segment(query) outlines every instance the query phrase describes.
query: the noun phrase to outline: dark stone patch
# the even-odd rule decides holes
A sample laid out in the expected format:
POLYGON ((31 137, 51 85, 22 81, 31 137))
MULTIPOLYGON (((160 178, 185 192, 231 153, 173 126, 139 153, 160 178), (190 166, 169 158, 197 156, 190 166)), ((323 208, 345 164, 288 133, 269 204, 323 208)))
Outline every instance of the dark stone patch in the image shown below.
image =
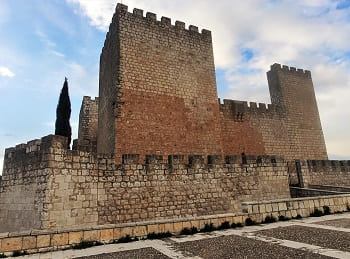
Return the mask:
POLYGON ((299 242, 319 246, 321 247, 335 249, 345 251, 350 251, 350 233, 346 232, 328 230, 319 228, 299 226, 298 225, 294 226, 280 227, 277 228, 255 232, 258 234, 271 237, 299 242))
POLYGON ((303 258, 329 258, 331 257, 324 256, 301 250, 281 246, 274 244, 239 236, 231 235, 233 236, 225 236, 197 241, 193 241, 176 244, 175 248, 187 253, 189 256, 198 256, 202 258, 213 259, 252 258, 303 258))

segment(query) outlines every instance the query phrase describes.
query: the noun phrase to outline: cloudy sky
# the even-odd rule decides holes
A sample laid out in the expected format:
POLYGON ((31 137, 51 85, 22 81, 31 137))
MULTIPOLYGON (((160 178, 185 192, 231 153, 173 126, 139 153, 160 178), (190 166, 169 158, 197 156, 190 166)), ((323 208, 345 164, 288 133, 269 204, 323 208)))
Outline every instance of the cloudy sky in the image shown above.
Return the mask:
MULTIPOLYGON (((178 20, 212 31, 218 88, 220 98, 254 101, 270 103, 265 71, 275 62, 310 70, 312 74, 327 146, 330 158, 337 159, 350 158, 350 107, 350 0, 247 0, 243 1, 221 0, 123 0, 124 4, 128 5, 131 12, 134 7, 157 13, 159 20, 161 16, 171 17, 173 23, 178 20)), ((82 95, 98 96, 98 73, 99 57, 107 29, 118 1, 108 0, 0 0, 0 7, 0 139, 0 171, 5 148, 53 133, 56 107, 59 93, 66 75, 69 79, 70 93, 72 104, 72 119, 73 133, 76 138, 78 118, 82 95)))

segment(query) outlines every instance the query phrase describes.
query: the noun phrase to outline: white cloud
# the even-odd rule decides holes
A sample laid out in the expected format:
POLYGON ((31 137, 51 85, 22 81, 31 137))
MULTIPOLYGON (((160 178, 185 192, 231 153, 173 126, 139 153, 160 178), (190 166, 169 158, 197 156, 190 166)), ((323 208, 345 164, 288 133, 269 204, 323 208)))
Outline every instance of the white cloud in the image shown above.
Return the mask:
POLYGON ((50 53, 51 53, 56 56, 62 58, 64 58, 66 56, 62 53, 57 51, 51 50, 50 49, 50 53))
POLYGON ((9 68, 2 66, 0 66, 0 76, 5 77, 14 77, 15 75, 9 68))
POLYGON ((49 39, 49 38, 44 32, 40 30, 36 30, 35 33, 43 43, 47 45, 49 47, 55 47, 56 45, 56 43, 55 43, 49 39))
MULTIPOLYGON (((163 15, 171 18, 185 21, 187 25, 192 24, 211 30, 213 36, 215 63, 217 68, 224 69, 228 83, 227 98, 264 102, 269 101, 267 82, 265 73, 271 64, 276 62, 311 70, 314 82, 329 153, 339 155, 350 155, 350 141, 348 134, 350 128, 349 116, 344 108, 350 98, 350 54, 350 21, 350 8, 337 8, 342 0, 307 0, 303 1, 287 0, 248 0, 242 1, 222 0, 214 3, 210 0, 179 0, 175 1, 163 0, 124 0, 124 4, 129 5, 129 12, 135 7, 158 14, 158 19, 163 15), (247 61, 241 49, 251 50, 254 55, 247 61)), ((116 0, 65 0, 76 8, 76 12, 82 13, 90 19, 90 24, 103 31, 107 31, 115 8, 116 0)))

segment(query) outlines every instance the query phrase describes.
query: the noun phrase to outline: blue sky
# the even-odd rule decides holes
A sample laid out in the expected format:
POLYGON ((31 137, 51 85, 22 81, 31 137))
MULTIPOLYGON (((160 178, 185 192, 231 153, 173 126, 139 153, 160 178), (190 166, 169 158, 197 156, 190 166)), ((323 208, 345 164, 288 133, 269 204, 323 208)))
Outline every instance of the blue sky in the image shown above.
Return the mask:
MULTIPOLYGON (((348 136, 350 129, 350 111, 347 107, 350 95, 350 0, 308 0, 302 1, 278 0, 216 1, 214 6, 211 0, 176 1, 162 0, 124 0, 131 10, 135 7, 158 14, 158 20, 162 15, 172 17, 172 24, 177 19, 212 31, 219 94, 221 98, 244 100, 270 103, 265 72, 276 62, 311 70, 313 78, 328 150, 331 158, 350 158, 350 140, 348 136)), ((0 170, 2 166, 2 158, 5 148, 53 133, 54 129, 55 113, 59 93, 66 75, 69 81, 72 113, 73 136, 77 135, 78 115, 83 95, 98 96, 98 80, 99 58, 106 32, 117 1, 111 0, 0 0, 0 95, 3 99, 0 103, 0 170)))

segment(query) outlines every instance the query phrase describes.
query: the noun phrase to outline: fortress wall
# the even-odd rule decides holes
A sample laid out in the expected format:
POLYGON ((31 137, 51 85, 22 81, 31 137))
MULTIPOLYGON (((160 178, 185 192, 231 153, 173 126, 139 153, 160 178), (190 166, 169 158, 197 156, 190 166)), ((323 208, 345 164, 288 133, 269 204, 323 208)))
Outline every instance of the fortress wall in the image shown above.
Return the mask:
MULTIPOLYGON (((41 224, 27 226, 23 223, 20 229, 31 229, 35 228, 50 229, 58 229, 112 223, 121 223, 204 215, 214 215, 220 213, 237 213, 241 212, 240 202, 244 201, 283 198, 290 198, 286 168, 284 160, 268 157, 246 157, 242 159, 244 164, 238 162, 238 157, 232 156, 226 156, 224 162, 221 156, 209 156, 205 159, 201 156, 170 156, 165 163, 163 157, 156 155, 148 155, 144 158, 139 155, 123 155, 123 164, 116 164, 114 156, 106 155, 96 155, 85 152, 64 150, 65 138, 58 136, 48 136, 41 140, 49 144, 41 145, 37 158, 23 172, 27 173, 30 168, 41 168, 33 172, 43 185, 40 190, 30 195, 24 192, 21 197, 28 195, 27 205, 31 207, 32 212, 37 206, 36 199, 41 202, 40 218, 38 213, 30 216, 41 224), (44 179, 39 172, 45 173, 44 179)), ((8 189, 2 188, 1 203, 11 203, 6 199, 12 199, 13 207, 17 209, 22 209, 22 198, 18 198, 8 189)), ((5 157, 5 164, 11 164, 10 160, 5 157)), ((20 160, 25 162, 27 154, 20 160)), ((19 173, 18 181, 23 180, 19 173)), ((20 183, 14 183, 16 189, 20 183)), ((25 222, 23 217, 19 222, 25 222)), ((21 214, 17 210, 16 215, 21 214)), ((12 224, 11 219, 7 220, 12 224)))
POLYGON ((14 148, 8 148, 5 152, 3 174, 0 183, 0 232, 17 231, 25 229, 41 229, 42 220, 45 216, 45 196, 47 185, 48 177, 51 171, 49 167, 48 158, 47 154, 42 152, 42 148, 48 143, 46 138, 41 140, 34 140, 24 144, 18 145, 14 148))
MULTIPOLYGON (((117 33, 114 37, 119 39, 120 64, 115 68, 115 75, 119 75, 119 88, 121 98, 117 100, 115 108, 115 152, 117 156, 117 161, 121 162, 121 153, 139 153, 143 155, 150 153, 167 155, 176 153, 187 154, 222 154, 219 116, 211 35, 210 31, 204 30, 200 33, 197 27, 191 25, 187 30, 184 23, 177 21, 174 26, 169 18, 163 17, 158 21, 155 14, 149 13, 144 15, 142 10, 134 9, 133 13, 127 12, 127 6, 118 4, 114 18, 118 23, 112 22, 110 30, 117 33)), ((102 54, 101 63, 112 63, 108 61, 115 57, 102 54)), ((105 45, 104 52, 115 47, 113 46, 105 45)), ((100 104, 104 105, 106 99, 100 98, 100 104)))
POLYGON ((301 161, 301 168, 303 181, 305 186, 314 185, 321 185, 344 186, 350 186, 350 161, 325 160, 309 160, 307 161, 301 161))
POLYGON ((280 110, 276 106, 269 104, 249 102, 249 106, 246 101, 226 100, 226 98, 220 106, 221 116, 221 122, 223 142, 222 143, 225 154, 239 154, 243 152, 246 153, 258 155, 264 154, 268 155, 281 154, 282 156, 287 153, 288 147, 288 141, 285 137, 287 133, 285 125, 280 110))
MULTIPOLYGON (((274 165, 268 158, 257 164, 256 160, 249 160, 247 165, 242 165, 235 160, 231 160, 232 164, 223 164, 219 156, 210 156, 208 161, 213 164, 206 164, 201 156, 189 156, 190 164, 185 164, 183 156, 169 156, 170 163, 164 163, 161 156, 146 156, 147 165, 134 163, 140 158, 137 156, 130 165, 126 160, 120 169, 100 177, 100 184, 104 184, 103 189, 106 193, 104 204, 101 208, 105 211, 99 218, 99 224, 142 221, 147 220, 193 216, 214 215, 220 213, 241 212, 240 202, 244 201, 281 198, 290 196, 288 184, 288 178, 283 160, 278 160, 274 165)), ((99 200, 102 206, 103 200, 99 200)))

